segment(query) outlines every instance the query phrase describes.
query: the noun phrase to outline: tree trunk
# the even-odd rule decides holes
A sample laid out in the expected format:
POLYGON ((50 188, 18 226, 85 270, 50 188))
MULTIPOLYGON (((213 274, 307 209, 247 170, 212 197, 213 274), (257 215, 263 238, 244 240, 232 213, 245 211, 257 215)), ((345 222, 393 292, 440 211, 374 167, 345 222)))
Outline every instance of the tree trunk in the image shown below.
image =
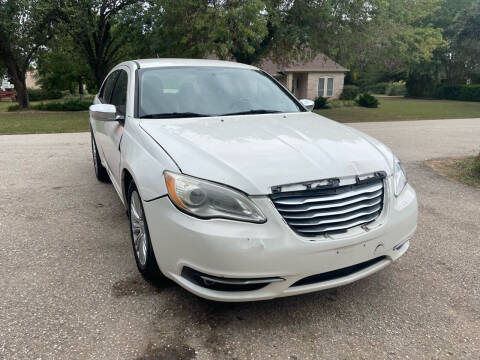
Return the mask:
POLYGON ((5 57, 7 58, 2 59, 7 70, 7 75, 14 86, 20 110, 24 110, 29 109, 30 105, 26 85, 26 69, 21 68, 15 63, 14 59, 10 57, 5 57))
POLYGON ((28 110, 30 107, 29 99, 27 89, 25 83, 21 86, 17 88, 16 86, 17 98, 17 100, 19 105, 19 109, 22 110, 28 110))
POLYGON ((80 76, 78 79, 78 92, 80 96, 83 96, 84 95, 84 91, 82 79, 80 76))
POLYGON ((16 94, 19 107, 20 110, 28 110, 30 107, 29 99, 26 84, 26 74, 22 72, 22 78, 13 78, 12 76, 12 81, 15 87, 16 94))
POLYGON ((94 73, 98 89, 100 88, 107 74, 106 67, 103 62, 104 61, 98 61, 94 69, 94 73))

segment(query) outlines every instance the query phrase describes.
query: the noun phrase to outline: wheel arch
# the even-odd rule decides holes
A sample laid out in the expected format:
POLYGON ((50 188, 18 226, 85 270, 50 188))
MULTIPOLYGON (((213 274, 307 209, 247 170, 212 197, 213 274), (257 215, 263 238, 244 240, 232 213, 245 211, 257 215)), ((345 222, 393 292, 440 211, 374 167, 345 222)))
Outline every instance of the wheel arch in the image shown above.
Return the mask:
POLYGON ((132 126, 128 127, 128 123, 122 139, 121 148, 121 172, 120 179, 121 183, 122 199, 127 206, 128 187, 130 182, 134 182, 143 201, 150 201, 163 196, 167 194, 167 190, 163 175, 164 170, 169 170, 178 171, 177 167, 170 157, 165 153, 163 149, 138 127, 132 126))
POLYGON ((126 168, 125 167, 122 171, 121 177, 121 181, 122 199, 126 208, 128 207, 128 190, 131 182, 135 183, 138 189, 138 187, 137 183, 134 178, 130 170, 126 168))

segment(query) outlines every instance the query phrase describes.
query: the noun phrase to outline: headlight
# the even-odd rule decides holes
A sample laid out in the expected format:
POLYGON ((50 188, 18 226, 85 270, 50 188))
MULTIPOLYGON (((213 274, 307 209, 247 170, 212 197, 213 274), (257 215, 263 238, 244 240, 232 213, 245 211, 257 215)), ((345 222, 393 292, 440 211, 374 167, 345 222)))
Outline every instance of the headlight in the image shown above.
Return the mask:
POLYGON ((215 183, 185 175, 165 171, 164 176, 166 183, 169 197, 174 204, 182 210, 194 216, 206 219, 213 218, 224 218, 242 221, 261 223, 265 222, 266 218, 255 204, 246 196, 240 192, 225 186, 220 185, 215 183))
POLYGON ((395 157, 394 158, 394 192, 395 196, 399 196, 405 187, 407 183, 407 178, 404 170, 399 159, 395 157))

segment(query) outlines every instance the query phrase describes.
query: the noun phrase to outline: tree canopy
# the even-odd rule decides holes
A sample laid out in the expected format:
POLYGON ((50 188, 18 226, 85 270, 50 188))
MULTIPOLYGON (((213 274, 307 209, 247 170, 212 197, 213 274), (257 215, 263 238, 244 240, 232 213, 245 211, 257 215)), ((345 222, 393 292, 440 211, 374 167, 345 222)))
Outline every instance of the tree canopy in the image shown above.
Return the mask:
POLYGON ((406 79, 417 74, 439 80, 442 73, 455 84, 478 73, 479 0, 207 0, 22 0, 18 1, 0 0, 0 59, 17 90, 22 107, 29 107, 25 90, 25 71, 33 64, 38 68, 43 86, 72 90, 82 83, 87 83, 90 90, 98 88, 108 72, 115 64, 125 59, 155 57, 185 57, 200 58, 211 56, 257 65, 262 59, 269 57, 278 62, 287 62, 294 58, 308 57, 323 52, 352 70, 353 77, 359 76, 365 82, 387 79, 406 79))
POLYGON ((57 17, 56 10, 50 3, 38 0, 2 0, 0 3, 0 60, 16 90, 20 108, 29 108, 29 103, 25 80, 27 71, 30 66, 36 57, 40 49, 48 43, 53 33, 54 28, 53 25, 56 21, 57 17))

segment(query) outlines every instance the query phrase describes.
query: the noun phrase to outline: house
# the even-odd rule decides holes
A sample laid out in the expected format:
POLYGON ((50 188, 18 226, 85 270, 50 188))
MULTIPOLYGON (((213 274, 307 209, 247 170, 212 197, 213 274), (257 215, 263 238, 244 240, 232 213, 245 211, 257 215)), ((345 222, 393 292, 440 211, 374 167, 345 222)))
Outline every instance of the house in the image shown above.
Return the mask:
POLYGON ((4 75, 1 79, 0 88, 1 91, 4 91, 9 90, 14 88, 13 84, 9 82, 9 79, 5 76, 4 75))
POLYGON ((26 74, 26 87, 29 89, 39 89, 40 87, 40 86, 37 81, 37 70, 28 70, 26 74))
MULTIPOLYGON (((35 70, 27 70, 26 75, 26 85, 27 89, 40 89, 40 86, 37 81, 37 71, 35 70)), ((10 83, 8 78, 9 77, 5 76, 4 77, 0 79, 1 80, 0 85, 1 83, 0 89, 3 90, 10 89, 14 89, 14 85, 10 83)))
POLYGON ((332 60, 324 54, 319 54, 312 59, 304 61, 294 61, 284 64, 276 63, 269 59, 263 61, 257 66, 275 78, 289 90, 299 99, 307 98, 313 100, 320 96, 331 98, 339 98, 343 90, 345 74, 348 70, 332 60))

